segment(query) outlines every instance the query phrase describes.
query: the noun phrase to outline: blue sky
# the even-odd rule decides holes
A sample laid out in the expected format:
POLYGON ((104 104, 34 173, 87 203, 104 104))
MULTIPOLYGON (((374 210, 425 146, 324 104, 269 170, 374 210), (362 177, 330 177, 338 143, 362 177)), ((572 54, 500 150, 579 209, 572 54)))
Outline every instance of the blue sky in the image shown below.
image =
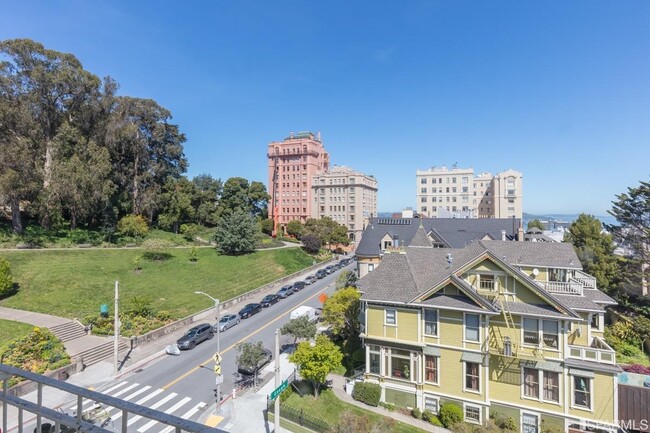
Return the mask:
POLYGON ((121 94, 154 99, 170 110, 188 139, 185 150, 190 165, 188 176, 207 173, 224 180, 235 175, 267 183, 266 144, 286 137, 290 131, 320 131, 333 164, 349 166, 377 177, 379 184, 379 211, 397 211, 416 204, 415 170, 456 163, 479 172, 517 169, 524 173, 524 211, 534 213, 606 213, 616 195, 648 178, 650 155, 650 1, 353 1, 129 1, 99 2, 75 0, 52 2, 4 2, 0 16, 0 39, 29 37, 49 48, 75 54, 89 71, 118 80, 121 94))

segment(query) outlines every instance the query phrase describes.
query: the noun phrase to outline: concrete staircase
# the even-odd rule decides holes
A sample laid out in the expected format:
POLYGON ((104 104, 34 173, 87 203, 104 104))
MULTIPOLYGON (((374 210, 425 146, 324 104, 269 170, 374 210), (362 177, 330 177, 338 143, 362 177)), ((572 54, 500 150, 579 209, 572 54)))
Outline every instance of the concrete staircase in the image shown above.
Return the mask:
MULTIPOLYGON (((94 347, 85 350, 76 354, 75 357, 81 357, 83 363, 86 367, 111 357, 114 353, 114 341, 106 341, 106 342, 94 347)), ((128 349, 128 346, 124 340, 120 339, 118 343, 118 353, 128 349)))
POLYGON ((78 322, 74 321, 70 321, 62 324, 50 327, 49 330, 55 334, 62 342, 65 342, 86 336, 86 331, 83 325, 78 322))

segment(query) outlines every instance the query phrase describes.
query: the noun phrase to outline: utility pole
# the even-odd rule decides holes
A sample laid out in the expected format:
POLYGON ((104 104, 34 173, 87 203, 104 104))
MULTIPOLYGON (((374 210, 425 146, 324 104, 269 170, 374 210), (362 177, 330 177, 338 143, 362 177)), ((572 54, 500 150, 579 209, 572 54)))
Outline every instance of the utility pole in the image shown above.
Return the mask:
POLYGON ((217 349, 213 357, 215 363, 214 372, 215 370, 216 398, 216 414, 220 413, 221 407, 221 385, 223 381, 223 377, 221 369, 221 363, 222 359, 220 351, 220 301, 208 294, 202 291, 196 291, 193 293, 203 295, 213 300, 216 311, 217 331, 216 329, 217 349))
POLYGON ((118 345, 119 339, 120 325, 118 315, 119 293, 119 283, 116 279, 115 284, 115 295, 114 318, 114 376, 116 376, 118 372, 118 345))
MULTIPOLYGON (((275 333, 275 385, 276 389, 280 386, 281 382, 280 367, 280 339, 279 335, 280 330, 276 328, 275 333)), ((275 426, 274 433, 281 433, 280 422, 280 399, 279 395, 275 398, 274 415, 274 421, 275 426)))

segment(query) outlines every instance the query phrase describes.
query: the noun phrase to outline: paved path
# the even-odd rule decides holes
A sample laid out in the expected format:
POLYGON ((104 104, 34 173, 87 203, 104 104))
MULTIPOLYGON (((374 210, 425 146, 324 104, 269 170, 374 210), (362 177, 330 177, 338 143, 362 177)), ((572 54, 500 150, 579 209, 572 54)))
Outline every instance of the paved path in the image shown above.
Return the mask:
POLYGON ((0 307, 0 319, 11 320, 30 324, 39 327, 48 328, 70 322, 70 319, 63 318, 56 316, 40 313, 9 308, 5 307, 0 307))

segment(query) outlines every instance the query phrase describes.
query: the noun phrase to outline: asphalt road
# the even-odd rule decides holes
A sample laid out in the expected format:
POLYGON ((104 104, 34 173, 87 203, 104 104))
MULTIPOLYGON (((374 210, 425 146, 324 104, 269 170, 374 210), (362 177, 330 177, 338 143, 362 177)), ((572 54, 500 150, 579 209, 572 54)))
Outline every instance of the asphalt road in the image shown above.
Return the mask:
MULTIPOLYGON (((158 392, 157 396, 139 404, 151 407, 155 401, 166 395, 173 395, 176 400, 181 399, 186 402, 184 408, 178 408, 174 414, 189 419, 198 419, 216 400, 214 393, 215 385, 214 363, 212 358, 217 348, 216 336, 211 340, 204 341, 192 350, 181 351, 180 356, 168 356, 118 381, 107 384, 97 391, 113 394, 126 388, 121 397, 137 403, 153 392, 158 392)), ((319 308, 321 304, 318 298, 323 293, 330 295, 334 290, 335 282, 341 271, 339 270, 310 285, 247 319, 243 319, 239 324, 220 334, 220 340, 224 381, 220 387, 223 396, 231 393, 237 380, 236 371, 237 344, 246 341, 253 342, 262 341, 267 349, 274 351, 274 341, 275 329, 279 329, 285 323, 289 321, 290 312, 301 304, 319 308)), ((281 345, 292 343, 294 338, 288 336, 281 336, 281 345)), ((138 422, 133 426, 135 431, 147 431, 138 422)), ((352 270, 357 266, 355 261, 343 269, 352 270)), ((231 309, 228 313, 235 313, 239 310, 231 309)), ((156 409, 165 410, 162 405, 156 409)), ((170 397, 169 404, 173 401, 170 397)))

